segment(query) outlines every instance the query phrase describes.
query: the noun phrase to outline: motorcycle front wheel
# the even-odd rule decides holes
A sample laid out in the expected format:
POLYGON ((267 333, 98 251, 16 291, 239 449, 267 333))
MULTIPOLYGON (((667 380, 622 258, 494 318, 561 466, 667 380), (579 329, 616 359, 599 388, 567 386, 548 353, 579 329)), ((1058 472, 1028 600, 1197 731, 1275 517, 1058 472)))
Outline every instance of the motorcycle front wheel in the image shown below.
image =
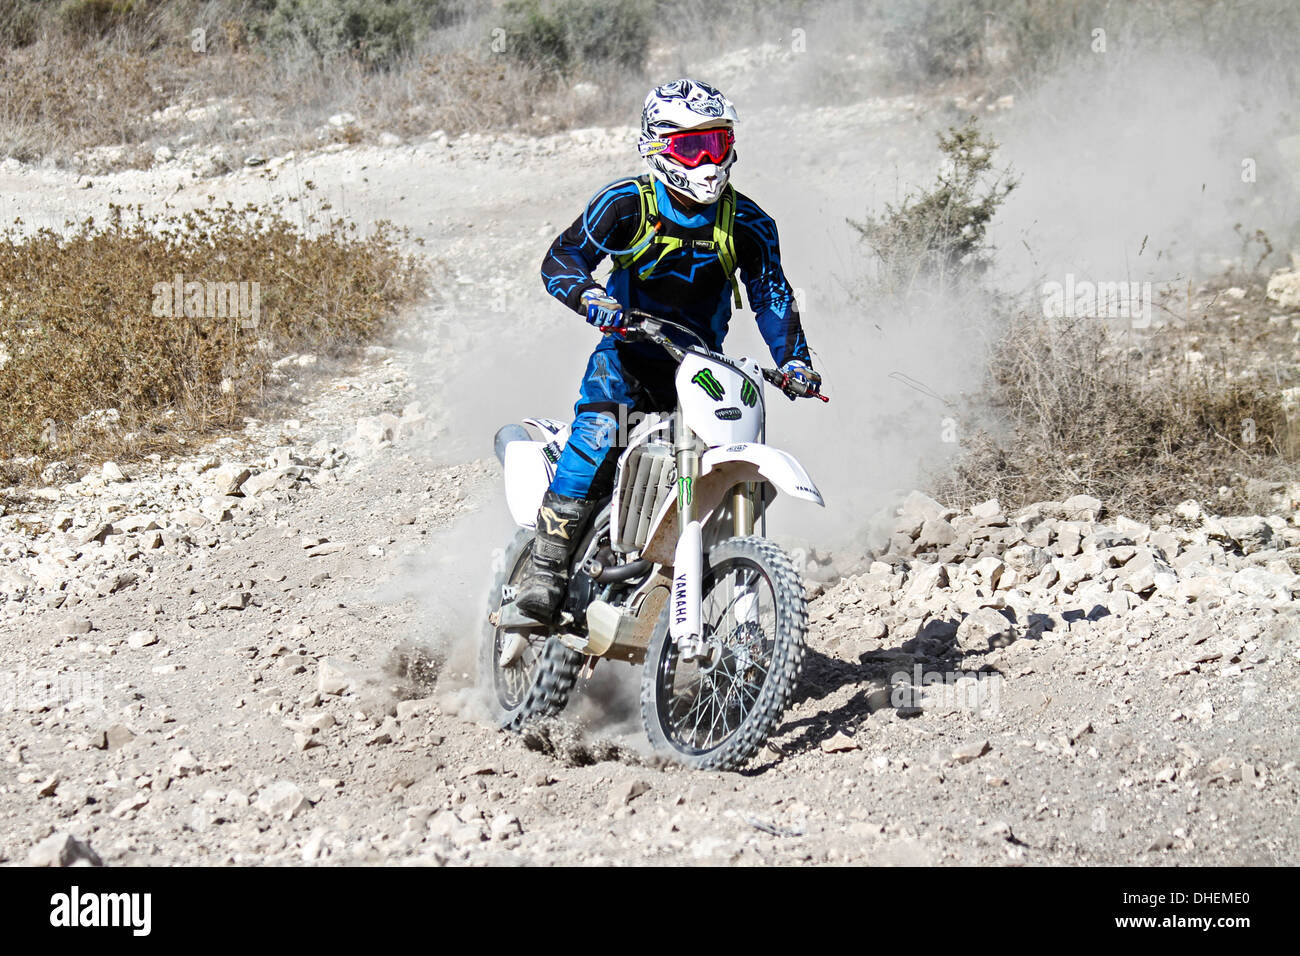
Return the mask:
POLYGON ((642 676, 641 703, 643 723, 654 748, 695 769, 738 770, 763 746, 791 702, 801 670, 807 624, 806 600, 800 577, 784 550, 765 538, 753 536, 725 540, 706 555, 702 584, 702 624, 709 655, 691 663, 681 659, 668 627, 668 607, 661 613, 651 640, 642 676))

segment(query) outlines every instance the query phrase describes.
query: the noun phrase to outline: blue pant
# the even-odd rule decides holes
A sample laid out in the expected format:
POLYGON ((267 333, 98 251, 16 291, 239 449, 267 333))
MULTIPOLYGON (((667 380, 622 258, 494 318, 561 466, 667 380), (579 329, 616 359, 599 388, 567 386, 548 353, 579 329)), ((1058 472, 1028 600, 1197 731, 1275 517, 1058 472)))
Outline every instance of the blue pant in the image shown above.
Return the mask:
POLYGON ((627 436, 618 434, 620 420, 624 423, 631 412, 669 411, 675 406, 673 375, 676 366, 672 362, 639 360, 634 354, 620 352, 615 339, 606 336, 591 354, 582 383, 569 438, 557 464, 555 476, 550 485, 552 491, 572 498, 599 499, 611 494, 617 460, 627 436), (620 417, 620 408, 627 409, 620 417))

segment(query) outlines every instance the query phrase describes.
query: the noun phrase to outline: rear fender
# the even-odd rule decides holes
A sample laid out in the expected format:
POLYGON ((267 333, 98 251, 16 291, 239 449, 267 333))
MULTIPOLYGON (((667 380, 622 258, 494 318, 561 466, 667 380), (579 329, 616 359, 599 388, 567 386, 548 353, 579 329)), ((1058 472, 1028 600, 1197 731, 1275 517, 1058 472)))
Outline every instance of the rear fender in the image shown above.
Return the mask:
POLYGON ((555 475, 558 451, 563 449, 569 436, 569 428, 567 424, 548 419, 524 419, 544 436, 544 441, 513 440, 504 445, 502 456, 507 504, 513 520, 521 527, 533 528, 544 495, 555 475), (551 455, 546 452, 548 445, 555 445, 551 455))

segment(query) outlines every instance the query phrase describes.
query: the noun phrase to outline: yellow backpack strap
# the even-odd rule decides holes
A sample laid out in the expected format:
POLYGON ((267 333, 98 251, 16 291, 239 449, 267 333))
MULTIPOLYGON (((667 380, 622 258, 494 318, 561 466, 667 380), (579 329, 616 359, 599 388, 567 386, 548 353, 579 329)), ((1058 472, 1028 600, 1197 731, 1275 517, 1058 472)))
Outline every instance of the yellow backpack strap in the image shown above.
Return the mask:
POLYGON ((728 184, 718 204, 713 231, 713 239, 722 268, 733 289, 735 307, 739 309, 743 305, 738 280, 736 276, 737 262, 734 239, 734 230, 736 203, 733 186, 728 184))
MULTIPOLYGON (((656 234, 649 242, 646 249, 633 260, 643 258, 650 253, 650 247, 657 246, 662 247, 654 260, 637 272, 638 278, 645 279, 651 274, 666 255, 681 248, 683 244, 682 240, 676 237, 656 234)), ((662 228, 663 222, 659 215, 657 201, 657 192, 653 180, 647 176, 642 181, 643 196, 648 214, 653 221, 655 232, 662 228)))
POLYGON ((613 258, 615 266, 625 269, 632 268, 636 262, 647 256, 654 245, 662 248, 648 265, 637 270, 637 277, 642 280, 650 276, 664 257, 689 243, 695 248, 708 248, 715 251, 725 274, 733 290, 735 308, 744 307, 736 274, 737 262, 734 243, 735 199, 734 188, 728 185, 719 201, 711 240, 684 240, 677 237, 656 234, 662 227, 653 180, 646 176, 638 178, 641 208, 641 224, 631 248, 637 252, 613 258))
POLYGON ((628 249, 635 251, 612 257, 614 265, 621 269, 627 269, 644 256, 654 240, 650 237, 662 228, 662 222, 658 214, 657 200, 654 188, 649 176, 641 176, 634 181, 638 184, 640 209, 640 223, 636 234, 628 249))

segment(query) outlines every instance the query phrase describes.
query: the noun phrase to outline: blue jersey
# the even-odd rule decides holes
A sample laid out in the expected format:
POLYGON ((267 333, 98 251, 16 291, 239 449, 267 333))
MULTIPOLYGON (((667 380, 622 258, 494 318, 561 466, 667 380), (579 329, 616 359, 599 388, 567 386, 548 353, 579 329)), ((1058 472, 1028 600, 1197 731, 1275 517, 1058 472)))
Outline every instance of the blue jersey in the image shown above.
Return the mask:
MULTIPOLYGON (((639 309, 695 330, 712 349, 719 350, 726 335, 732 312, 731 277, 726 275, 715 249, 685 245, 667 254, 644 279, 627 269, 614 268, 605 289, 626 308, 639 309)), ((791 288, 781 268, 777 229, 774 220, 749 198, 736 191, 734 238, 737 267, 760 331, 778 366, 792 359, 811 360, 791 288)), ((583 312, 580 297, 586 290, 599 286, 592 274, 606 254, 596 244, 619 251, 632 246, 640 229, 642 213, 638 186, 633 179, 610 186, 593 198, 587 210, 588 237, 581 216, 553 242, 542 263, 541 273, 548 292, 577 312, 583 312)), ((664 234, 684 239, 711 240, 718 203, 686 210, 657 179, 653 181, 664 234)), ((619 348, 648 355, 655 347, 637 343, 619 348)), ((652 246, 652 252, 635 264, 634 269, 645 267, 660 250, 652 246)))

